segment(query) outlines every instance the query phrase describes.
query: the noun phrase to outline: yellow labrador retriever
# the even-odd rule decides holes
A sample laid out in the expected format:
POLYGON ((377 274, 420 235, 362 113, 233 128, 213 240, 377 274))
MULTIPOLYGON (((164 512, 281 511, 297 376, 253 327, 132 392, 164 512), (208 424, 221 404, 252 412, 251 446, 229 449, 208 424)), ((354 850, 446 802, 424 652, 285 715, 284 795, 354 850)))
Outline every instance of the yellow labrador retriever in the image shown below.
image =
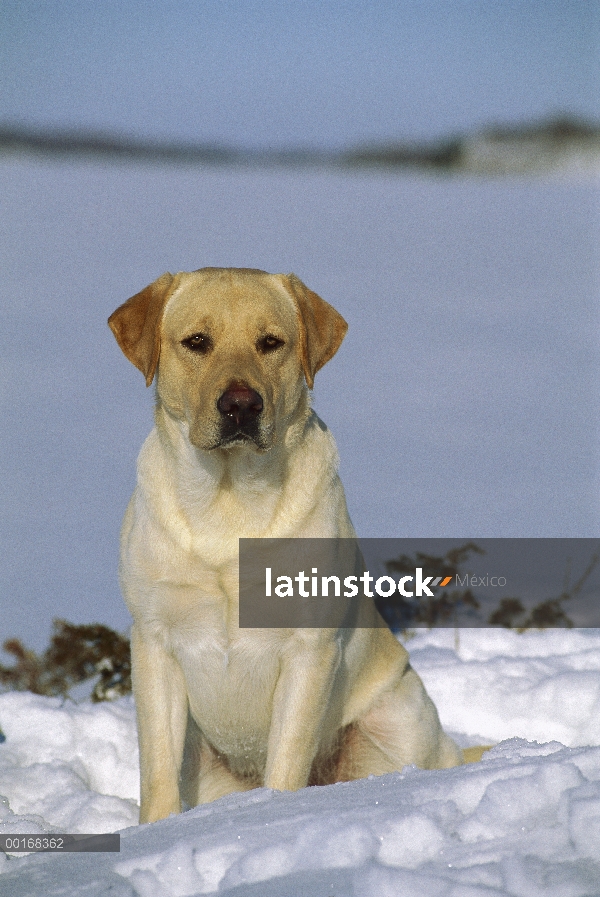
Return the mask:
POLYGON ((166 274, 121 305, 108 320, 122 352, 144 375, 148 386, 157 375, 155 425, 139 455, 137 484, 122 526, 120 577, 124 596, 134 621, 132 632, 133 686, 137 710, 141 771, 141 823, 159 820, 188 806, 259 786, 285 790, 385 773, 413 763, 426 769, 461 764, 462 753, 441 728, 437 712, 402 647, 387 628, 331 629, 240 629, 238 623, 238 538, 243 537, 354 537, 338 472, 338 455, 332 435, 311 409, 309 392, 317 371, 336 353, 348 328, 342 316, 294 276, 249 269, 204 268, 193 273, 166 274))

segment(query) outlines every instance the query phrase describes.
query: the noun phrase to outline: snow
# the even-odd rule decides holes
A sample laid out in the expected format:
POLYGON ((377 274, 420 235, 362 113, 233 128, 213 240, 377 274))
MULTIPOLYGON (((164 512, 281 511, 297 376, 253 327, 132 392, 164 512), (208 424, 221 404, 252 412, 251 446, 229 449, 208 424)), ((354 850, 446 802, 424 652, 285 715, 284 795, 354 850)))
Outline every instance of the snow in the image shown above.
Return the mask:
POLYGON ((131 697, 98 706, 20 693, 0 694, 0 724, 7 738, 0 750, 0 833, 92 833, 121 830, 121 853, 11 856, 0 858, 0 894, 15 897, 64 894, 163 897, 218 893, 248 897, 333 897, 398 897, 501 897, 591 897, 600 893, 600 631, 582 630, 516 633, 502 630, 422 631, 407 642, 412 661, 437 705, 444 726, 463 745, 494 745, 480 762, 441 772, 408 767, 398 773, 287 794, 264 789, 230 796, 151 825, 137 826, 138 774, 134 707, 131 697))

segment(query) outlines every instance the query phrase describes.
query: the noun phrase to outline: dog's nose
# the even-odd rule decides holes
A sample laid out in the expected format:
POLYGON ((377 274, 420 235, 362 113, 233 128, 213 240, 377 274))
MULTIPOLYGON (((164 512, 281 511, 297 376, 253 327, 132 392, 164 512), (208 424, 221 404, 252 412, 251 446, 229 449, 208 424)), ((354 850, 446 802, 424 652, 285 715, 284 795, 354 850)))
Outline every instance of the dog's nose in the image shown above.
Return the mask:
POLYGON ((232 384, 220 397, 217 402, 217 407, 220 412, 234 422, 236 426, 241 427, 255 420, 263 408, 263 401, 261 396, 254 390, 243 384, 232 384))

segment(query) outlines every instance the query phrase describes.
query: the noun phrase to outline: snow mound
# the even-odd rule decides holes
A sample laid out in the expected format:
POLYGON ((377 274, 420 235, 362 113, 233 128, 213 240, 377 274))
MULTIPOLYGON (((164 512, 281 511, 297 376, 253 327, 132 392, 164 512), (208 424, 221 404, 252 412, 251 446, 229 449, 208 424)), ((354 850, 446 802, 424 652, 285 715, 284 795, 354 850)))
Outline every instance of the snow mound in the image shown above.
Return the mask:
POLYGON ((152 825, 130 828, 122 833, 120 854, 38 856, 5 859, 0 891, 14 896, 36 894, 40 881, 47 896, 62 894, 67 881, 70 895, 113 894, 146 897, 182 897, 195 894, 270 895, 338 894, 477 897, 487 895, 582 897, 598 893, 600 882, 600 748, 568 748, 513 739, 491 750, 480 763, 445 771, 424 771, 410 767, 400 773, 289 794, 262 789, 229 797, 152 825))
POLYGON ((190 897, 202 894, 225 894, 231 897, 333 897, 339 895, 390 897, 595 897, 600 891, 600 741, 580 742, 597 731, 597 697, 600 687, 600 667, 593 662, 600 649, 599 632, 513 634, 484 631, 461 632, 458 652, 451 632, 422 633, 410 641, 412 660, 438 704, 441 718, 463 743, 502 739, 477 763, 449 770, 425 771, 413 767, 385 776, 285 794, 264 789, 230 796, 151 825, 137 826, 137 757, 134 710, 132 699, 97 705, 74 703, 22 693, 0 694, 0 724, 7 737, 0 752, 0 833, 93 832, 121 830, 121 853, 0 856, 0 896, 67 895, 74 897, 190 897), (531 734, 546 730, 544 740, 531 734))
POLYGON ((86 702, 81 704, 25 693, 10 692, 0 695, 0 725, 7 739, 0 747, 0 795, 4 796, 4 809, 0 809, 0 831, 4 834, 15 832, 36 833, 55 831, 66 833, 98 833, 117 830, 138 823, 139 767, 134 704, 130 697, 111 703, 94 704, 86 702))

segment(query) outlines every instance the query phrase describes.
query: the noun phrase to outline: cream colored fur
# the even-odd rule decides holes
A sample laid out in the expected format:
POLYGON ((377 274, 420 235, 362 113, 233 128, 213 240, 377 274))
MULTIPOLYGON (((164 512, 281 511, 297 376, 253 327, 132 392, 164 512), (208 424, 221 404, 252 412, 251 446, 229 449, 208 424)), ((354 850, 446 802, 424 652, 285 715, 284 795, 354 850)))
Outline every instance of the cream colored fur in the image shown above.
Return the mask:
POLYGON ((132 632, 133 685, 137 710, 141 771, 141 822, 151 822, 201 802, 260 785, 283 790, 389 772, 413 763, 425 768, 452 766, 462 762, 461 752, 442 731, 436 711, 403 648, 386 627, 332 630, 239 629, 238 623, 238 538, 243 537, 348 537, 354 535, 337 469, 338 455, 332 435, 311 409, 309 392, 315 373, 338 350, 347 326, 339 314, 292 275, 272 275, 250 269, 202 269, 197 272, 163 276, 119 308, 108 320, 123 351, 151 382, 157 373, 155 425, 139 455, 137 484, 122 527, 120 577, 123 594, 134 621, 132 632), (264 402, 255 439, 219 444, 222 419, 216 401, 234 383, 259 392, 264 402), (200 355, 183 341, 200 332, 210 338, 210 350, 200 355), (274 351, 264 349, 266 335, 282 342, 274 351))

